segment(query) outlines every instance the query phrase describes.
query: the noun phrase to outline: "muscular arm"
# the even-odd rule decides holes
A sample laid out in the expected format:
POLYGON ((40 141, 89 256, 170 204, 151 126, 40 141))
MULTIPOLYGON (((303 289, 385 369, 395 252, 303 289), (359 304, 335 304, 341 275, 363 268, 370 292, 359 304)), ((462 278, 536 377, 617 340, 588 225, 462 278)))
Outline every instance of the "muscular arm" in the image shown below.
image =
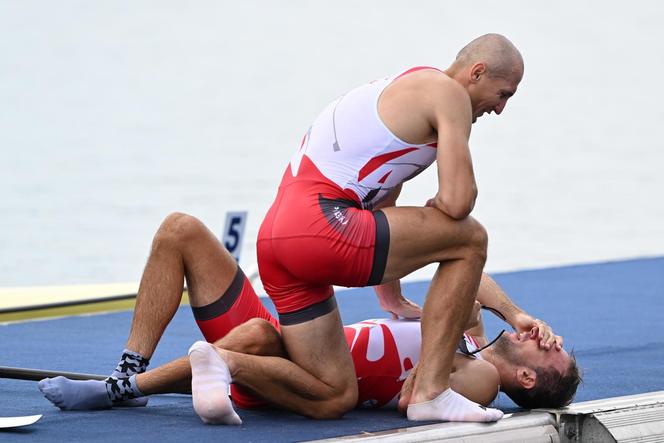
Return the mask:
POLYGON ((506 318, 503 319, 512 326, 515 327, 515 322, 517 315, 525 312, 515 304, 509 297, 488 274, 483 272, 476 300, 484 306, 495 309, 506 318))
POLYGON ((472 111, 469 97, 465 90, 453 80, 444 77, 432 85, 429 94, 431 102, 426 109, 431 109, 429 120, 437 135, 438 192, 430 204, 439 209, 451 217, 457 219, 462 219, 468 216, 474 207, 477 194, 477 188, 474 175, 472 161, 468 143, 472 121, 472 111))
POLYGON ((505 321, 513 327, 517 332, 528 332, 534 337, 539 336, 540 343, 540 347, 547 349, 554 345, 558 350, 562 349, 563 338, 554 334, 552 329, 543 321, 532 317, 516 305, 489 275, 483 274, 481 280, 476 300, 485 306, 495 309, 505 317, 505 321))

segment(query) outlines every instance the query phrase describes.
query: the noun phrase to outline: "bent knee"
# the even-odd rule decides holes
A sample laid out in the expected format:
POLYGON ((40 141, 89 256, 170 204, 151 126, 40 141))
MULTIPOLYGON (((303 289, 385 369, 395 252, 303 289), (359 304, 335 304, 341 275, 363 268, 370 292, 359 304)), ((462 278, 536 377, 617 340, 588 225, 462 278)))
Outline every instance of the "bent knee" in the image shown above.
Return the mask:
POLYGON ((248 346, 244 353, 258 355, 279 355, 282 348, 281 338, 275 327, 268 321, 261 318, 252 318, 242 325, 243 329, 243 336, 251 338, 248 341, 248 346))
POLYGON ((266 320, 265 319, 256 317, 257 318, 252 318, 244 323, 250 330, 252 334, 260 335, 262 336, 266 335, 279 334, 273 324, 266 320))
POLYGON ((183 213, 175 212, 170 214, 165 218, 155 236, 154 241, 154 246, 159 246, 163 244, 177 244, 189 241, 196 236, 204 232, 205 228, 201 221, 194 217, 183 213))
POLYGON ((467 248, 473 258, 482 262, 486 261, 487 256, 488 238, 488 233, 482 224, 470 216, 466 221, 466 225, 465 229, 467 234, 467 243, 466 241, 467 248))
POLYGON ((358 398, 357 386, 355 383, 354 386, 350 386, 343 392, 338 394, 327 400, 320 402, 315 409, 311 411, 311 417, 317 419, 337 419, 342 417, 346 413, 356 407, 358 398))
POLYGON ((473 225, 471 239, 471 244, 485 253, 487 249, 488 243, 488 234, 486 230, 483 225, 479 222, 473 218, 473 225))

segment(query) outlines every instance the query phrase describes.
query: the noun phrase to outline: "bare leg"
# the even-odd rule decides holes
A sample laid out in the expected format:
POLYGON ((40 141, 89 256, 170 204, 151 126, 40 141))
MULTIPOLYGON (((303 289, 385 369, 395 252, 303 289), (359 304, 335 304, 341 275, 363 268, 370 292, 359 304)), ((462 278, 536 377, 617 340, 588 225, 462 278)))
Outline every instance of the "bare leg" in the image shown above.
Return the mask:
MULTIPOLYGON (((184 277, 188 281, 191 305, 204 306, 216 301, 227 290, 237 271, 237 265, 231 256, 208 229, 199 220, 183 214, 172 214, 165 220, 155 236, 151 253, 140 286, 131 330, 126 349, 115 372, 104 382, 88 381, 84 382, 72 381, 61 378, 54 380, 47 379, 40 382, 40 388, 47 398, 62 409, 95 409, 116 406, 145 406, 147 399, 138 397, 152 392, 148 382, 146 392, 139 391, 137 378, 145 369, 165 328, 175 313, 181 301, 184 277)), ((191 372, 186 359, 172 363, 165 370, 157 371, 155 385, 161 386, 173 384, 168 390, 184 391, 191 372)), ((247 347, 238 347, 246 351, 247 347)))
POLYGON ((333 312, 304 323, 288 326, 282 326, 282 338, 291 361, 277 357, 262 357, 243 354, 220 349, 217 351, 229 367, 234 382, 249 388, 270 402, 303 415, 315 418, 337 418, 354 407, 357 401, 357 386, 354 368, 337 309, 333 312))
MULTIPOLYGON (((50 402, 64 410, 83 410, 106 409, 117 405, 110 400, 105 381, 93 380, 69 380, 62 377, 41 380, 38 387, 50 402)), ((264 355, 285 355, 280 336, 272 324, 265 320, 254 318, 235 328, 216 343, 234 351, 264 355)), ((188 357, 183 357, 153 370, 130 377, 141 392, 137 395, 145 396, 154 394, 175 392, 186 393, 191 392, 191 369, 188 357)), ((131 398, 131 400, 147 400, 147 397, 131 398)), ((227 391, 222 394, 226 397, 227 391)))
MULTIPOLYGON (((452 365, 456 346, 471 312, 478 289, 486 256, 487 239, 486 232, 480 224, 470 217, 460 221, 452 219, 435 208, 390 207, 382 209, 386 216, 390 227, 390 248, 383 282, 388 282, 402 277, 430 263, 438 262, 439 266, 429 288, 422 316, 422 349, 416 377, 413 383, 410 405, 437 402, 426 407, 437 408, 441 395, 445 394, 446 398, 455 393, 449 390, 452 365)), ((412 415, 416 419, 431 419, 484 421, 493 418, 497 413, 483 417, 474 410, 465 417, 456 413, 448 415, 432 416, 412 415)), ((456 403, 463 402, 462 396, 456 403)))
MULTIPOLYGON (((486 255, 486 235, 481 225, 472 219, 456 222, 434 208, 389 208, 384 210, 390 225, 391 243, 384 281, 391 281, 433 262, 441 263, 428 297, 423 322, 424 346, 414 385, 412 402, 425 402, 434 399, 449 387, 449 376, 456 345, 472 309, 486 255), (412 226, 422 226, 422 230, 414 233, 412 226), (436 328, 442 325, 442 331, 436 328)), ((270 357, 250 356, 223 350, 218 351, 231 373, 233 381, 260 393, 267 400, 304 415, 319 418, 337 417, 355 405, 357 395, 352 361, 342 331, 340 319, 337 311, 303 324, 282 327, 282 338, 291 361, 270 357), (348 387, 349 380, 353 380, 352 387, 348 387)), ((483 419, 472 416, 477 422, 483 419)))
POLYGON ((146 396, 158 394, 174 393, 191 394, 191 369, 188 357, 184 356, 151 370, 136 376, 137 385, 140 391, 146 396))
POLYGON ((449 386, 449 376, 455 350, 476 296, 486 255, 486 233, 479 223, 470 218, 459 221, 454 220, 434 208, 391 207, 383 209, 390 227, 390 248, 384 281, 392 281, 430 263, 440 262, 429 289, 423 311, 422 324, 423 341, 421 358, 418 367, 418 379, 414 385, 412 402, 429 400, 449 386), (419 226, 417 232, 413 232, 413 226, 419 226))
MULTIPOLYGON (((179 213, 173 213, 166 218, 155 235, 150 255, 140 285, 130 332, 126 347, 116 369, 111 375, 120 379, 144 372, 155 349, 166 327, 173 317, 181 302, 184 278, 187 279, 191 306, 204 306, 217 300, 228 288, 236 272, 237 265, 231 256, 209 230, 198 220, 193 217, 179 213)), ((129 399, 121 405, 128 406, 145 406, 147 399, 129 399)))
MULTIPOLYGON (((235 328, 224 337, 216 342, 215 346, 235 352, 247 354, 285 357, 285 352, 279 334, 269 322, 261 319, 253 319, 235 328)), ((191 368, 188 357, 183 357, 139 375, 136 378, 139 389, 145 395, 169 393, 191 393, 191 368)))
POLYGON ((408 405, 409 405, 414 383, 417 376, 417 370, 418 366, 417 364, 412 368, 411 372, 404 382, 399 397, 397 408, 402 415, 406 416, 407 410, 408 405))
POLYGON ((430 400, 449 387, 449 377, 458 340, 462 334, 473 306, 474 296, 477 291, 477 285, 473 283, 476 277, 478 284, 481 273, 481 267, 477 273, 465 273, 468 267, 464 260, 455 260, 440 265, 431 283, 423 311, 422 322, 422 347, 418 373, 418 377, 415 381, 411 403, 416 403, 430 400))
POLYGON ((154 238, 150 255, 140 283, 132 324, 127 344, 127 348, 147 358, 151 357, 166 327, 173 317, 181 302, 184 281, 186 277, 191 306, 203 306, 214 302, 224 293, 231 283, 237 268, 235 261, 211 232, 199 221, 193 217, 175 212, 165 219, 154 238))

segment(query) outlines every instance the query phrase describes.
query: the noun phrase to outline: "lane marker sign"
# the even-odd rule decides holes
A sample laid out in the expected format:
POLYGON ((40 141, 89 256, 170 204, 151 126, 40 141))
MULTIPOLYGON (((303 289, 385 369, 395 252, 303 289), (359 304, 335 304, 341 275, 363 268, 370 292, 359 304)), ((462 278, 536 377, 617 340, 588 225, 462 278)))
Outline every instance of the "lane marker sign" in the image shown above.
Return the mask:
POLYGON ((247 217, 247 211, 240 211, 238 212, 226 212, 226 218, 222 240, 223 244, 233 257, 239 262, 247 217))

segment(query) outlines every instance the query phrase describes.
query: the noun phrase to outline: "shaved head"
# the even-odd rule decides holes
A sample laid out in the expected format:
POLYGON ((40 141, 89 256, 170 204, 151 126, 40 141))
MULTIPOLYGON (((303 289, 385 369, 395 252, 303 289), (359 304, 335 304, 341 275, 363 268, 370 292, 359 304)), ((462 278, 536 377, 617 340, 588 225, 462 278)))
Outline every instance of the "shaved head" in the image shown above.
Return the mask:
POLYGON ((497 77, 508 78, 514 75, 522 75, 524 68, 523 58, 517 48, 505 37, 499 34, 487 34, 476 38, 459 51, 453 64, 458 68, 474 65, 476 63, 485 63, 487 70, 487 74, 491 77, 497 77))

